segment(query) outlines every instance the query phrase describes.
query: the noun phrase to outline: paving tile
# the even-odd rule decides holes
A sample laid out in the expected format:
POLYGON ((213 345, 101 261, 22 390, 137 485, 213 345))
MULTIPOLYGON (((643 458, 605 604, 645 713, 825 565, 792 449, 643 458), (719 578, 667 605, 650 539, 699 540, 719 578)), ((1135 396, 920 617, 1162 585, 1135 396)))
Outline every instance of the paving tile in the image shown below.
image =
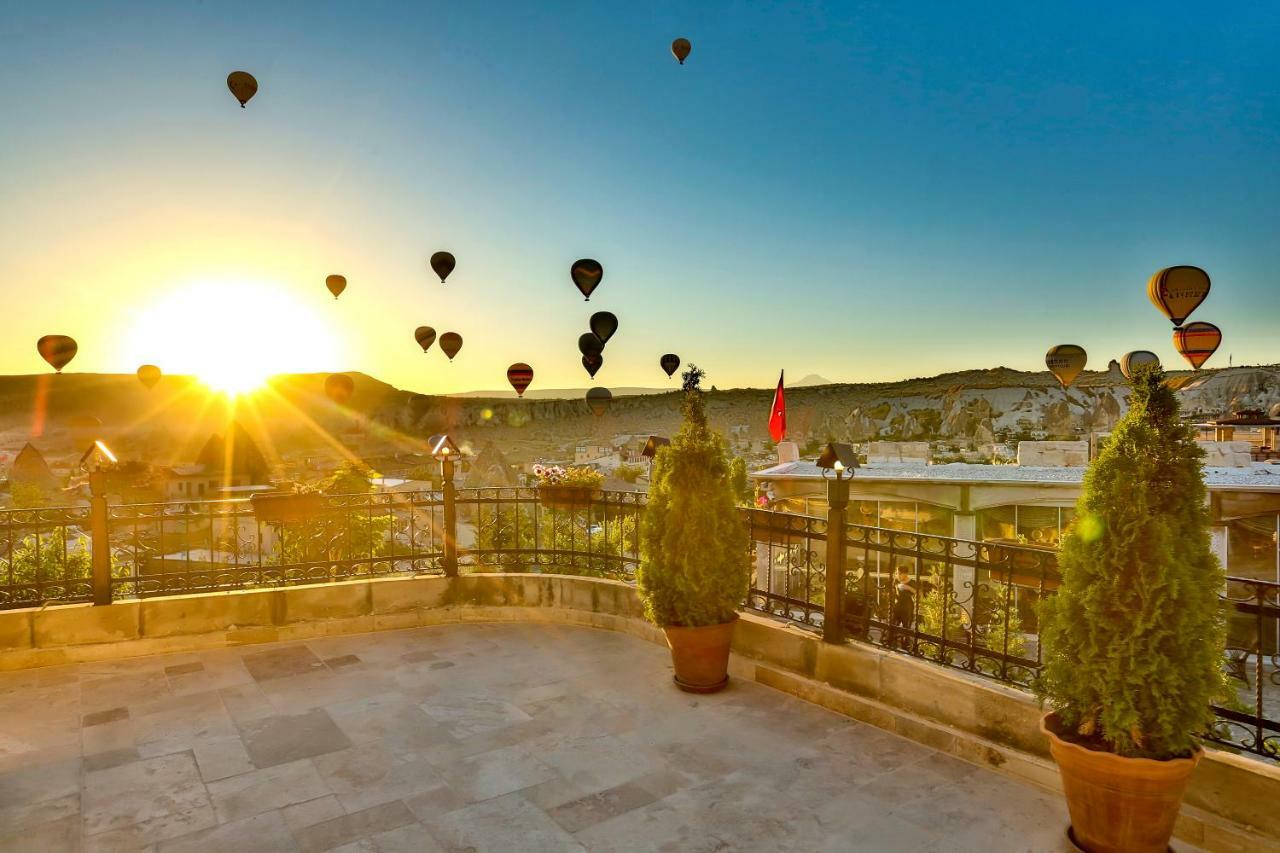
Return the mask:
POLYGON ((361 664, 362 660, 354 654, 348 654, 335 657, 328 658, 323 661, 326 666, 332 669, 361 664))
POLYGON ((469 696, 463 698, 424 703, 420 706, 433 719, 440 723, 453 736, 459 739, 489 733, 521 722, 532 720, 531 716, 513 704, 502 699, 489 696, 469 696))
POLYGON ((255 767, 264 768, 345 749, 351 747, 351 742, 333 722, 327 713, 319 708, 302 714, 275 716, 253 721, 242 726, 242 739, 255 767))
POLYGON ((580 843, 539 809, 516 793, 483 802, 425 821, 425 825, 442 845, 450 850, 503 851, 521 851, 525 853, 560 853, 564 851, 580 851, 584 849, 580 843))
POLYGON ((377 743, 359 744, 349 749, 317 757, 313 761, 330 790, 335 794, 347 812, 354 812, 382 803, 409 798, 434 788, 442 782, 440 772, 426 759, 408 757, 390 750, 377 743))
POLYGON ((284 820, 278 812, 271 811, 244 819, 225 823, 173 839, 160 842, 156 847, 157 853, 211 853, 215 851, 233 851, 237 853, 284 853, 297 850, 297 846, 284 820))
POLYGON ((310 673, 323 668, 323 663, 307 646, 300 645, 273 648, 262 651, 249 652, 243 655, 243 662, 252 677, 258 682, 310 673))
POLYGON ((129 717, 129 711, 127 707, 116 707, 114 708, 94 712, 84 715, 81 725, 85 728, 128 719, 129 717))
MULTIPOLYGON (((141 760, 99 771, 86 772, 84 780, 83 799, 84 833, 88 835, 142 825, 146 829, 156 826, 160 836, 167 837, 165 828, 183 824, 182 815, 207 809, 211 818, 212 812, 205 788, 199 777, 194 759, 189 752, 141 760)), ((203 818, 198 816, 192 822, 201 823, 203 818)), ((192 826, 193 831, 204 826, 192 826)))
POLYGON ((238 733, 225 736, 206 738, 202 738, 194 744, 192 751, 197 763, 202 780, 207 783, 246 773, 255 768, 238 733))
POLYGON ((0 832, 8 833, 75 814, 80 811, 79 795, 82 764, 80 758, 44 763, 35 763, 25 768, 0 774, 0 832))
POLYGON ((230 822, 328 795, 330 790, 311 761, 304 759, 298 761, 249 772, 208 783, 207 788, 220 822, 230 822))
POLYGON ((395 801, 318 823, 295 832, 294 836, 302 853, 317 853, 416 823, 413 814, 403 802, 395 801))
POLYGON ((205 668, 203 663, 196 661, 195 662, 183 663, 165 667, 164 671, 166 675, 171 677, 191 673, 203 672, 205 668))
POLYGON ((18 826, 0 823, 0 853, 29 853, 29 851, 48 851, 48 853, 74 853, 81 849, 80 821, 78 809, 76 813, 31 826, 18 826))
POLYGON ((333 853, 438 853, 442 853, 446 849, 439 845, 424 826, 416 823, 368 836, 364 839, 334 848, 333 853))
POLYGON ((325 796, 283 807, 280 811, 291 831, 295 832, 303 828, 344 815, 346 811, 336 797, 330 794, 325 796))
POLYGON ((658 798, 653 792, 635 783, 631 782, 577 799, 549 810, 548 815, 565 830, 572 833, 653 802, 658 798))
POLYGON ((558 777, 556 771, 536 758, 533 754, 519 746, 510 746, 473 756, 441 768, 441 772, 449 786, 470 802, 478 802, 542 783, 558 777))

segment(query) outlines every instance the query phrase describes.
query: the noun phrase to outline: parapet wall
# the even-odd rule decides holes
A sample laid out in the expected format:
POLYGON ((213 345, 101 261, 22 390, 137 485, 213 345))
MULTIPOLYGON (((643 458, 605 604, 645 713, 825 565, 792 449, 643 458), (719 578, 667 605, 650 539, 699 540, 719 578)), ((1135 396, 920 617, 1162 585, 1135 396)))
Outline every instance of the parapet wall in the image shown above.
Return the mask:
MULTIPOLYGON (((635 588, 620 582, 578 577, 529 574, 480 574, 451 579, 435 576, 372 579, 330 584, 156 598, 100 606, 66 605, 0 612, 0 671, 266 642, 473 621, 547 622, 616 630, 665 645, 662 632, 645 621, 635 588)), ((998 771, 1058 791, 1060 783, 1037 725, 1041 712, 1032 698, 1021 691, 899 654, 858 643, 831 645, 805 630, 752 613, 743 613, 735 634, 731 673, 737 678, 752 680, 998 771)), ((1179 839, 1213 851, 1280 849, 1280 767, 1210 749, 1196 772, 1176 831, 1179 839)))

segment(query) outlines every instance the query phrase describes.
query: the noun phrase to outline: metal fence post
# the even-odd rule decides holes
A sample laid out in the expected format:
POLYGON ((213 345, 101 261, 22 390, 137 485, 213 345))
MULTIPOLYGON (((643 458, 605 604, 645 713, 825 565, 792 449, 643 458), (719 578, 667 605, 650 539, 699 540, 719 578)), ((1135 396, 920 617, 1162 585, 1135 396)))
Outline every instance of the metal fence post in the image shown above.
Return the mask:
POLYGON ((826 566, 823 629, 823 640, 830 643, 842 643, 844 639, 844 615, 843 608, 847 543, 846 510, 849 500, 849 485, 847 479, 831 478, 827 481, 827 499, 828 505, 826 539, 826 566))
POLYGON ((110 604, 112 599, 111 580, 110 550, 107 501, 105 491, 105 474, 99 470, 89 474, 90 498, 90 540, 93 604, 98 605, 110 604))
POLYGON ((453 482, 454 470, 454 463, 451 457, 447 457, 442 460, 442 487, 444 499, 444 572, 447 577, 458 577, 457 545, 456 543, 457 527, 456 489, 453 482))

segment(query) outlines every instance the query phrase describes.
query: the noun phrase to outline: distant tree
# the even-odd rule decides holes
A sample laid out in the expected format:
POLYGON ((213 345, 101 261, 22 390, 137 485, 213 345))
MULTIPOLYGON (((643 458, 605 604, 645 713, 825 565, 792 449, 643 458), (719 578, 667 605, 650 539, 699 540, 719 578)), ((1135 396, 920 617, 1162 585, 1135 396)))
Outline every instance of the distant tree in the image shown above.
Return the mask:
POLYGON ((751 505, 754 501, 754 490, 748 476, 746 460, 739 456, 735 456, 731 461, 729 474, 730 486, 734 493, 737 501, 741 505, 751 505))
POLYGON ((633 465, 624 463, 618 466, 614 473, 619 478, 629 483, 635 483, 645 472, 645 467, 638 465, 633 465))
POLYGON ((17 482, 11 482, 10 489, 11 500, 13 507, 24 509, 46 506, 49 501, 45 490, 35 483, 21 481, 17 482))
POLYGON ((328 494, 360 494, 370 492, 372 488, 371 480, 374 473, 367 468, 354 462, 346 462, 336 469, 326 481, 319 486, 318 491, 328 494))

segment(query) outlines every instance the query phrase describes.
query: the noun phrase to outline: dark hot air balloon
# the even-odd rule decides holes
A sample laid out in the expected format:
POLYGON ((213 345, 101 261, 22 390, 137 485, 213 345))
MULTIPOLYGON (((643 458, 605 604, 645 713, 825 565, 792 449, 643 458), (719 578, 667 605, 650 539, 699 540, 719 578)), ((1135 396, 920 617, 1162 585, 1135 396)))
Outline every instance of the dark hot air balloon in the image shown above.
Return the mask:
POLYGON ((456 266, 456 259, 450 252, 444 251, 437 251, 430 257, 430 266, 439 277, 443 284, 456 266))
POLYGON ((414 335, 416 341, 420 346, 424 353, 428 351, 436 339, 436 332, 433 327, 425 326, 421 326, 416 328, 414 335))
POLYGON ((571 266, 571 277, 575 285, 588 301, 592 292, 600 284, 603 274, 603 267, 598 261, 591 259, 580 259, 571 266))
POLYGON ((579 351, 582 355, 597 354, 601 354, 604 347, 603 341, 593 332, 586 332, 579 337, 578 344, 579 351))
POLYGON ((339 405, 344 405, 349 401, 354 392, 354 382, 351 377, 345 374, 339 373, 327 377, 324 384, 324 390, 329 399, 339 405))
POLYGON ((1084 368, 1087 360, 1087 355, 1084 349, 1076 345, 1066 344, 1052 347, 1047 353, 1045 359, 1047 367, 1057 377, 1064 388, 1068 388, 1084 368))
POLYGON ((600 340, 605 345, 618 329, 618 320, 612 312, 603 311, 594 313, 590 318, 589 325, 592 331, 600 340))
POLYGON ((609 407, 612 401, 612 395, 608 388, 600 387, 593 387, 586 392, 585 399, 588 406, 594 415, 599 417, 605 414, 609 407))
POLYGON ((525 390, 529 385, 533 379, 534 373, 533 369, 527 364, 523 363, 515 363, 510 366, 507 371, 507 377, 509 382, 516 391, 518 396, 522 397, 525 390))
POLYGON ((1182 327, 1176 328, 1173 333, 1173 343, 1176 350, 1197 370, 1212 356, 1221 343, 1222 335, 1220 329, 1211 323, 1203 322, 1194 322, 1182 327))
POLYGON ((582 364, 589 374, 590 378, 594 378, 599 369, 602 367, 604 361, 601 353, 596 353, 582 356, 582 364))
POLYGON ((336 274, 327 276, 326 281, 326 287, 336 300, 345 289, 347 285, 347 281, 345 276, 336 274))
POLYGON ((1152 276, 1148 285, 1148 295, 1153 304, 1167 316, 1175 326, 1182 326, 1185 320, 1207 297, 1211 286, 1208 274, 1198 267, 1182 265, 1162 269, 1152 276))
POLYGON ((1133 351, 1123 355, 1120 361, 1120 369, 1126 379, 1130 379, 1138 367, 1148 365, 1160 366, 1160 359, 1155 353, 1148 351, 1133 351))
POLYGON ((660 365, 669 378, 679 369, 681 362, 680 358, 675 354, 669 353, 660 357, 660 365))
POLYGON ((243 110, 247 102, 258 92, 258 84, 253 75, 243 71, 233 71, 227 77, 227 85, 232 94, 239 102, 243 110))
POLYGON ((63 335, 47 335, 40 338, 37 342, 37 349, 42 358, 59 373, 75 356, 78 350, 78 346, 75 340, 69 336, 63 335))
POLYGON ((463 344, 462 336, 454 332, 447 332, 439 337, 440 344, 442 349, 451 361, 461 349, 463 344))
POLYGON ((153 389, 160 379, 162 375, 161 369, 157 366, 148 364, 144 364, 137 369, 136 375, 140 382, 149 390, 153 389))
POLYGON ((676 38, 671 45, 671 52, 678 61, 682 66, 691 51, 691 44, 689 40, 685 38, 676 38))

